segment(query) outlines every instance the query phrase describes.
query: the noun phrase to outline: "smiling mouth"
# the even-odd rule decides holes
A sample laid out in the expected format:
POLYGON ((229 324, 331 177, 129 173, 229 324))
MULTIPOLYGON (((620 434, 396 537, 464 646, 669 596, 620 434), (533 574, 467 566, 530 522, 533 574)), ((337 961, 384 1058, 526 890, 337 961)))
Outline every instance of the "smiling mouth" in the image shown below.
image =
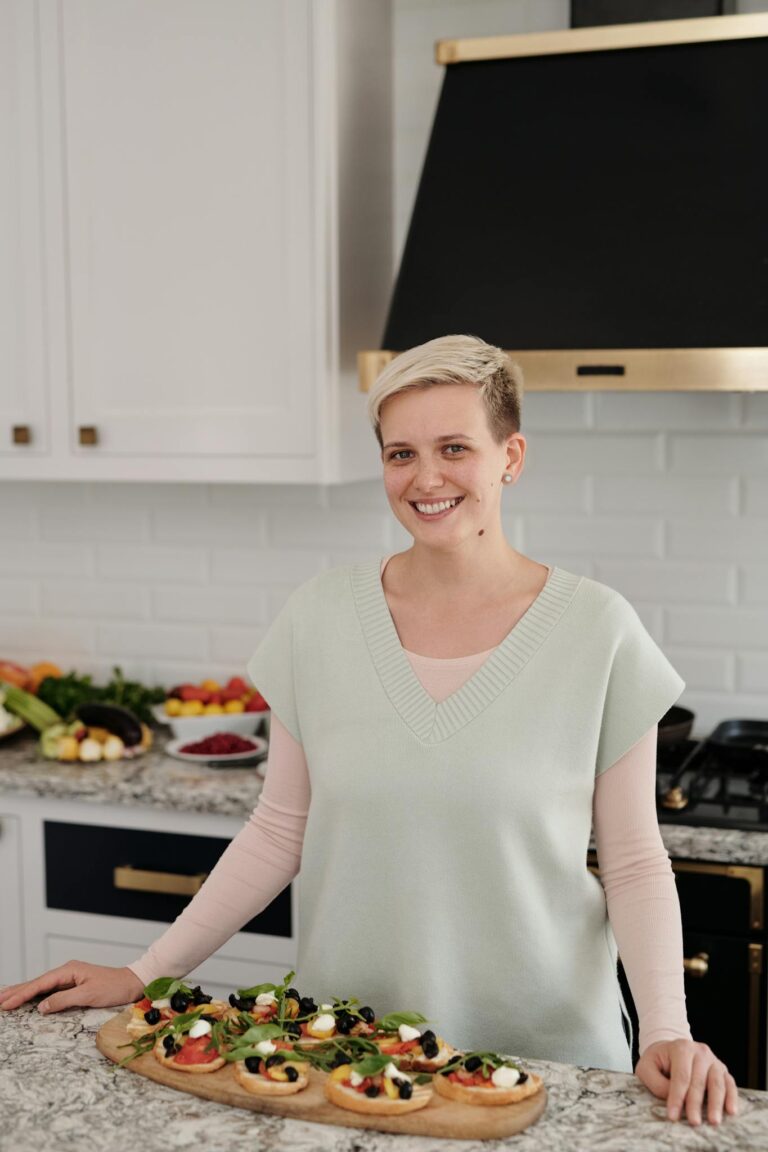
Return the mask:
POLYGON ((409 504, 422 516, 430 518, 437 517, 451 510, 463 501, 464 497, 460 496, 445 500, 430 502, 423 502, 409 501, 409 504))

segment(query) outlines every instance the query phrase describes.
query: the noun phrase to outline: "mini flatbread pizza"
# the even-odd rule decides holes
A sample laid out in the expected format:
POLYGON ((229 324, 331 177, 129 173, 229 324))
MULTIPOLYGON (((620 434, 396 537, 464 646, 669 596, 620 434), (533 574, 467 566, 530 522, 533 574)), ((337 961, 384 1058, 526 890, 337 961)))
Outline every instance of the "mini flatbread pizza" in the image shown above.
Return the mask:
POLYGON ((485 1052, 459 1053, 441 1070, 435 1075, 433 1082, 435 1090, 441 1096, 458 1102, 480 1106, 498 1106, 515 1104, 533 1095, 541 1089, 543 1082, 540 1077, 525 1070, 519 1062, 495 1053, 485 1052))
POLYGON ((327 1099, 336 1106, 358 1113, 372 1115, 399 1115, 427 1107, 434 1093, 427 1077, 414 1077, 397 1066, 395 1062, 381 1053, 374 1053, 357 1062, 338 1065, 330 1073, 323 1087, 327 1099))
POLYGON ((191 987, 178 978, 162 977, 150 983, 144 990, 144 997, 132 1005, 131 1016, 126 1026, 129 1035, 136 1038, 158 1031, 179 1015, 197 1007, 204 1006, 206 1013, 218 1019, 223 1018, 227 1011, 227 1004, 202 992, 200 986, 191 987))
POLYGON ((201 1008, 189 1013, 181 1014, 167 1024, 155 1038, 153 1049, 154 1057, 162 1066, 193 1074, 210 1074, 224 1066, 224 1024, 218 1019, 206 1016, 201 1008))
POLYGON ((297 1093, 308 1086, 306 1057, 294 1051, 292 1039, 282 1031, 278 1024, 267 1024, 251 1026, 247 1032, 232 1039, 232 1045, 225 1054, 225 1061, 233 1063, 235 1079, 248 1092, 258 1095, 284 1096, 297 1093))
POLYGON ((382 1054, 396 1057, 401 1068, 414 1071, 433 1072, 445 1066, 458 1053, 456 1049, 430 1029, 420 1028, 428 1021, 418 1013, 406 1012, 394 1012, 383 1017, 376 1023, 376 1028, 371 1038, 382 1054))

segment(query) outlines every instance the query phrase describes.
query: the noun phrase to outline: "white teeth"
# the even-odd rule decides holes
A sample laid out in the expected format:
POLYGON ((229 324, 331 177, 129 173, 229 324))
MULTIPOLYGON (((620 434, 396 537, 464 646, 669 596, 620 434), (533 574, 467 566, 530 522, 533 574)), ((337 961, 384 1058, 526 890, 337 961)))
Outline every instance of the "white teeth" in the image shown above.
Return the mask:
POLYGON ((453 498, 448 501, 443 501, 431 504, 425 504, 416 502, 415 506, 420 513, 428 515, 437 514, 455 506, 459 502, 459 498, 453 498))

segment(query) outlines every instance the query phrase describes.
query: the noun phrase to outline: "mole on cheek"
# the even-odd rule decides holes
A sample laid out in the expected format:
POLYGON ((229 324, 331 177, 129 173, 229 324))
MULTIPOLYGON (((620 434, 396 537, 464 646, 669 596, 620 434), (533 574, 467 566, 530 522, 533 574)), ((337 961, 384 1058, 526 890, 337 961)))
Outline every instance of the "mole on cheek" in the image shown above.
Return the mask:
POLYGON ((484 534, 484 530, 480 529, 478 533, 478 536, 482 536, 484 534))

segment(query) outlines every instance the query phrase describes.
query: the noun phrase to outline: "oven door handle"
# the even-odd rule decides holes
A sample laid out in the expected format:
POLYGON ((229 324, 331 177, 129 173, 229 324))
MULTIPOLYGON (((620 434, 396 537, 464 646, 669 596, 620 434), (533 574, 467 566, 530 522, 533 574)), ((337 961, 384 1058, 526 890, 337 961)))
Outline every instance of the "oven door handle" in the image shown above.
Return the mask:
POLYGON ((177 896, 194 896, 201 888, 208 874, 204 872, 190 875, 138 869, 130 865, 115 867, 113 871, 113 884, 116 889, 156 893, 177 896))

